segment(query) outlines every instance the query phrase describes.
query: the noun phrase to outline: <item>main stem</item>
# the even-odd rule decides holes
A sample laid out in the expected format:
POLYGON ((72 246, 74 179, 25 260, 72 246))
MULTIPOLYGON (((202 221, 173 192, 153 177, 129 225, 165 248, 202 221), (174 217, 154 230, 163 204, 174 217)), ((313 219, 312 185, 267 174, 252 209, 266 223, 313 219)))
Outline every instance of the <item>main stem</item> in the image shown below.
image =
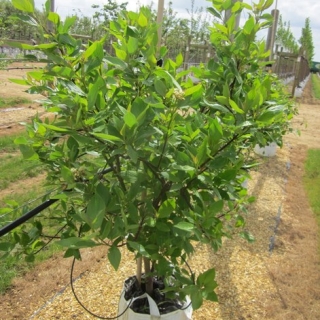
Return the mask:
POLYGON ((151 263, 149 258, 144 257, 144 261, 145 279, 146 293, 152 296, 153 290, 153 281, 151 273, 151 269, 150 265, 151 263))

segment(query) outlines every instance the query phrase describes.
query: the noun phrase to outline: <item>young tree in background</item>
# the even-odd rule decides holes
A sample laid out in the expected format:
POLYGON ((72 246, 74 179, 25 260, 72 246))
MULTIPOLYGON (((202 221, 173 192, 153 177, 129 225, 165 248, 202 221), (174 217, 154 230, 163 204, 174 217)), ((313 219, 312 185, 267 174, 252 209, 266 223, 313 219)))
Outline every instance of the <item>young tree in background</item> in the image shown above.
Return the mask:
MULTIPOLYGON (((21 16, 21 12, 15 8, 9 0, 0 0, 0 38, 5 39, 21 39, 28 40, 33 39, 37 40, 37 28, 19 19, 14 18, 20 16, 21 16)), ((39 10, 35 9, 35 14, 38 20, 42 22, 46 20, 44 12, 39 10)))
POLYGON ((308 16, 305 21, 305 25, 303 29, 302 27, 302 32, 301 37, 299 41, 302 47, 305 52, 306 57, 309 63, 310 64, 311 64, 314 56, 314 48, 312 32, 310 24, 310 19, 308 16))
POLYGON ((298 53, 299 47, 296 40, 293 35, 290 25, 290 21, 288 22, 284 22, 282 18, 282 14, 281 16, 280 14, 277 28, 276 39, 276 43, 278 43, 284 50, 289 52, 292 53, 298 53))

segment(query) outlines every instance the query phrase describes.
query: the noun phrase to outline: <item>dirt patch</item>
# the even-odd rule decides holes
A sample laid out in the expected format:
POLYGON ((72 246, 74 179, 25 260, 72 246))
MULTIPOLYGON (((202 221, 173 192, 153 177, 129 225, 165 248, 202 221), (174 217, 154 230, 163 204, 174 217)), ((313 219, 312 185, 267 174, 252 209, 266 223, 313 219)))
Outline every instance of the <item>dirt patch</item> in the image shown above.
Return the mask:
POLYGON ((15 193, 19 192, 19 194, 21 194, 25 191, 31 190, 33 187, 38 185, 42 182, 43 182, 46 176, 45 174, 40 174, 40 175, 26 179, 20 180, 16 182, 10 183, 9 185, 6 189, 0 190, 0 204, 2 199, 6 198, 10 198, 10 195, 12 195, 15 193))
MULTIPOLYGON (((318 228, 303 190, 302 179, 304 172, 303 165, 308 148, 320 148, 320 115, 319 111, 320 105, 311 95, 311 81, 306 86, 299 108, 300 114, 293 119, 294 126, 302 132, 301 136, 291 134, 286 137, 283 149, 277 151, 275 158, 261 159, 263 163, 259 171, 253 172, 248 191, 257 197, 257 201, 250 207, 247 219, 247 228, 256 236, 256 243, 250 244, 237 238, 233 240, 225 240, 225 245, 217 254, 205 246, 197 246, 197 253, 190 262, 194 270, 198 272, 206 268, 214 266, 217 272, 219 303, 205 303, 202 309, 195 312, 193 319, 197 320, 220 319, 226 320, 257 319, 273 320, 300 319, 315 320, 320 318, 320 263, 318 247, 318 228)), ((13 287, 0 299, 1 319, 93 319, 77 304, 68 285, 71 260, 57 256, 39 265, 25 276, 15 280, 13 287)), ((82 263, 77 263, 75 277, 82 276, 75 282, 76 290, 80 298, 89 309, 105 317, 115 316, 117 309, 117 303, 123 280, 132 273, 133 257, 123 252, 123 262, 119 271, 115 274, 105 257, 107 248, 98 248, 94 250, 84 250, 82 263)))
MULTIPOLYGON (((49 299, 65 290, 70 276, 70 271, 71 263, 70 259, 65 259, 60 255, 57 254, 52 258, 36 266, 33 270, 29 272, 23 277, 16 278, 13 283, 12 287, 6 294, 2 296, 0 304, 1 309, 0 320, 19 319, 28 319, 38 308, 46 303, 49 299)), ((81 277, 86 271, 90 270, 94 272, 105 253, 101 248, 94 250, 86 250, 82 255, 82 262, 77 264, 74 274, 75 279, 81 277)))
POLYGON ((23 131, 25 127, 19 122, 27 121, 31 119, 36 113, 43 114, 44 110, 41 106, 40 101, 44 99, 42 95, 26 93, 27 87, 22 85, 16 84, 10 81, 10 79, 24 79, 26 75, 26 72, 34 70, 43 67, 43 64, 35 63, 27 63, 15 62, 8 67, 9 70, 0 70, 0 96, 5 99, 18 97, 27 99, 32 102, 15 106, 5 109, 0 108, 0 135, 8 135, 23 131))

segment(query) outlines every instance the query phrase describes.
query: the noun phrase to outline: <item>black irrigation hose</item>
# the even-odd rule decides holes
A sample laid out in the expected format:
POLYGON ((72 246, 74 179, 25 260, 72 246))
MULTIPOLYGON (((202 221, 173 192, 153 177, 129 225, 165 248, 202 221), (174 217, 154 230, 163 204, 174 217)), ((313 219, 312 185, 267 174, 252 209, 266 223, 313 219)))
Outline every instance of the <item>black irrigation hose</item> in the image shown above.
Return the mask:
POLYGON ((75 291, 73 283, 73 274, 75 262, 76 258, 73 258, 73 260, 70 273, 70 283, 72 292, 75 298, 81 307, 87 312, 91 315, 97 318, 102 319, 109 320, 113 320, 117 319, 127 312, 132 302, 133 298, 133 296, 131 299, 130 304, 129 302, 125 310, 120 314, 114 317, 106 317, 100 316, 96 314, 91 311, 86 307, 83 304, 78 297, 75 291))
POLYGON ((38 197, 28 201, 23 204, 22 204, 18 207, 16 207, 11 211, 4 214, 0 216, 0 218, 2 218, 15 212, 25 207, 26 206, 31 204, 38 200, 43 198, 47 196, 60 189, 61 188, 55 188, 38 197))
MULTIPOLYGON (((37 207, 28 212, 27 213, 11 223, 1 229, 0 230, 0 238, 8 233, 25 222, 33 217, 57 201, 59 200, 57 199, 49 199, 41 204, 37 207)), ((98 173, 103 175, 109 173, 113 171, 113 168, 107 168, 98 173)), ((67 191, 72 191, 70 190, 64 190, 67 191)))
POLYGON ((57 201, 59 200, 57 199, 49 199, 27 213, 11 223, 0 229, 0 237, 4 236, 5 235, 14 229, 33 217, 42 211, 50 206, 57 201))

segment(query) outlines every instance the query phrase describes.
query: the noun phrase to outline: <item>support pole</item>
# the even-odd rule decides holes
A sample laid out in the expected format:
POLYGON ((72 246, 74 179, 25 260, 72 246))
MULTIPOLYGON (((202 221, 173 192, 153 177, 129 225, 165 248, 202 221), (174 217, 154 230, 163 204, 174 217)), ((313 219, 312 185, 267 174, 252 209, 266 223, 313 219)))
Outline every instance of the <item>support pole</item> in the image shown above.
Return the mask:
POLYGON ((271 27, 269 28, 267 38, 266 49, 267 51, 270 50, 270 53, 269 60, 273 60, 274 50, 274 46, 276 34, 277 27, 278 23, 279 15, 279 10, 275 9, 273 10, 272 10, 271 14, 273 17, 273 23, 271 27))
MULTIPOLYGON (((232 13, 231 14, 231 9, 227 10, 226 10, 224 18, 224 24, 226 24, 229 19, 230 18, 232 13)), ((240 13, 239 13, 236 18, 235 26, 235 30, 237 30, 239 28, 240 22, 240 13)), ((243 0, 232 0, 233 3, 239 2, 243 2, 243 0)))
POLYGON ((158 0, 158 7, 157 16, 158 32, 158 36, 157 51, 158 55, 160 52, 162 36, 162 25, 163 21, 164 5, 164 0, 158 0))
MULTIPOLYGON (((55 0, 50 0, 50 12, 55 12, 55 0)), ((53 31, 53 23, 50 21, 48 21, 48 31, 51 32, 53 31)))

